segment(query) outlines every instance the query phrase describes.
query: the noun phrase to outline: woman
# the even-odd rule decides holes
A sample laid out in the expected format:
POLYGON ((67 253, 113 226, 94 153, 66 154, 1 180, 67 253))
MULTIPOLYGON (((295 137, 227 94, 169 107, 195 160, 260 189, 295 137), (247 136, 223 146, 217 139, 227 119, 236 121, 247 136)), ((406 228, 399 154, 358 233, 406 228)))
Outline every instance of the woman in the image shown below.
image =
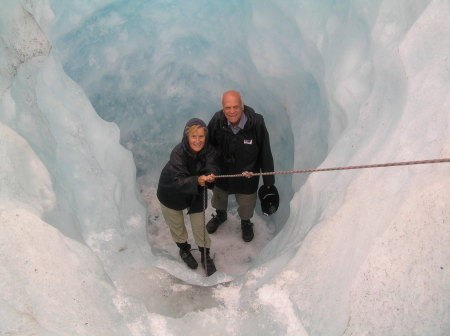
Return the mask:
POLYGON ((215 265, 209 254, 211 242, 209 236, 204 227, 204 217, 203 210, 207 200, 202 198, 205 194, 203 189, 215 180, 215 176, 220 172, 216 163, 216 152, 213 147, 207 144, 207 126, 201 119, 193 118, 186 123, 181 143, 175 146, 171 153, 169 161, 162 170, 158 185, 157 196, 161 204, 162 214, 169 228, 174 241, 180 249, 179 253, 183 261, 192 269, 196 269, 199 265, 190 252, 191 246, 187 241, 188 235, 183 216, 183 210, 187 208, 195 241, 199 247, 202 265, 207 271, 208 276, 216 271, 215 265))

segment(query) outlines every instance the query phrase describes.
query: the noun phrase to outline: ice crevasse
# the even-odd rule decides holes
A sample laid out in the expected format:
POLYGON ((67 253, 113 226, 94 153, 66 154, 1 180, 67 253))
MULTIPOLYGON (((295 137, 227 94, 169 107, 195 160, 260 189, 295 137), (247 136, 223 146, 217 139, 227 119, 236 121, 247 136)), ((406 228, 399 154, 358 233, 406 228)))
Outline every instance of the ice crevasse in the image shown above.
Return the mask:
POLYGON ((93 1, 1 0, 0 25, 0 335, 288 335, 449 335, 450 327, 450 167, 448 163, 276 177, 284 201, 276 216, 259 221, 274 228, 274 235, 241 276, 219 271, 211 277, 187 270, 181 261, 150 246, 147 220, 153 217, 141 195, 142 187, 154 188, 168 150, 179 140, 181 126, 193 115, 207 120, 218 107, 220 93, 232 87, 241 91, 246 102, 264 115, 269 128, 277 171, 441 158, 450 158, 450 4, 447 0, 391 1, 188 1, 98 0, 93 1))

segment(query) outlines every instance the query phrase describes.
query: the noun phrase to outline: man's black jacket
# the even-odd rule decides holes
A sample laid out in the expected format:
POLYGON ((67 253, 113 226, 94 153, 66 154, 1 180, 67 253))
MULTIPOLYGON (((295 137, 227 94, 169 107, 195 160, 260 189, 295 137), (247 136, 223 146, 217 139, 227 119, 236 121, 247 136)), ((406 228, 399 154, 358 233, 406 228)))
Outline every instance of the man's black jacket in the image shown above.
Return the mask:
MULTIPOLYGON (((208 138, 211 144, 220 150, 219 163, 221 174, 240 174, 244 171, 257 172, 270 172, 274 171, 274 165, 273 158, 270 146, 269 134, 266 128, 263 116, 257 113, 250 107, 245 105, 243 113, 247 116, 247 121, 243 129, 235 135, 230 128, 222 110, 215 113, 208 125, 208 138)), ((244 177, 226 178, 216 179, 215 184, 220 188, 227 191, 231 194, 251 194, 257 191, 259 180, 259 176, 248 179, 244 177)), ((263 176, 263 181, 265 185, 275 185, 275 179, 273 175, 263 176)))

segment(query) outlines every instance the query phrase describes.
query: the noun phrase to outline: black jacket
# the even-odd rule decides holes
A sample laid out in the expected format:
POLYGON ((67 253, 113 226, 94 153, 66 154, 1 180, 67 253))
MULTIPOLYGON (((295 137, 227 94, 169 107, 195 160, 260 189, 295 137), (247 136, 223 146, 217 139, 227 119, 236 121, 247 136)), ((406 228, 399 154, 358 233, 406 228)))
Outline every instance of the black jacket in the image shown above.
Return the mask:
MULTIPOLYGON (((227 175, 232 174, 240 174, 244 171, 250 171, 256 173, 261 172, 270 172, 274 171, 274 164, 270 146, 269 134, 266 128, 263 116, 257 113, 250 106, 244 106, 244 112, 247 117, 247 121, 243 129, 235 135, 230 128, 222 110, 216 112, 208 125, 208 134, 210 143, 216 147, 220 151, 219 164, 221 170, 221 174, 227 175)), ((215 182, 218 187, 232 194, 251 194, 257 191, 260 176, 256 176, 249 179, 244 177, 225 178, 217 179, 215 182)), ((263 183, 266 185, 275 185, 275 180, 274 175, 263 176, 263 183)))
MULTIPOLYGON (((203 211, 203 188, 198 185, 198 178, 200 175, 219 174, 219 169, 217 165, 217 151, 209 144, 206 139, 204 148, 196 154, 191 151, 183 130, 183 138, 181 143, 175 146, 171 153, 169 162, 166 164, 161 173, 158 185, 157 194, 158 200, 167 207, 174 210, 182 210, 189 208, 188 213, 195 213, 203 211)), ((188 121, 187 126, 198 124, 206 127, 205 123, 199 119, 194 118, 188 121)))

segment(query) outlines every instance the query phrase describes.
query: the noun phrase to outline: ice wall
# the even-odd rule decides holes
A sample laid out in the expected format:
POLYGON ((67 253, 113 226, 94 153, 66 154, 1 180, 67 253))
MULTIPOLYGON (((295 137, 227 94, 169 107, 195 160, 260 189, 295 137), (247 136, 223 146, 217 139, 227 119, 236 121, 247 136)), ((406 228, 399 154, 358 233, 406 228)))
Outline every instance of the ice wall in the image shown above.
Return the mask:
POLYGON ((220 92, 232 87, 241 90, 247 103, 264 114, 271 131, 277 170, 423 159, 450 157, 450 83, 449 79, 450 5, 447 1, 299 1, 182 1, 3 1, 0 16, 0 214, 0 331, 5 334, 74 335, 196 335, 206 333, 220 335, 284 334, 289 335, 447 335, 450 329, 450 179, 448 164, 317 174, 276 179, 287 200, 291 198, 289 218, 275 217, 280 230, 245 276, 234 278, 220 272, 207 280, 189 272, 178 261, 152 253, 145 238, 146 212, 135 183, 137 169, 141 183, 155 184, 166 151, 179 139, 178 126, 194 115, 206 119, 218 108, 220 92))

